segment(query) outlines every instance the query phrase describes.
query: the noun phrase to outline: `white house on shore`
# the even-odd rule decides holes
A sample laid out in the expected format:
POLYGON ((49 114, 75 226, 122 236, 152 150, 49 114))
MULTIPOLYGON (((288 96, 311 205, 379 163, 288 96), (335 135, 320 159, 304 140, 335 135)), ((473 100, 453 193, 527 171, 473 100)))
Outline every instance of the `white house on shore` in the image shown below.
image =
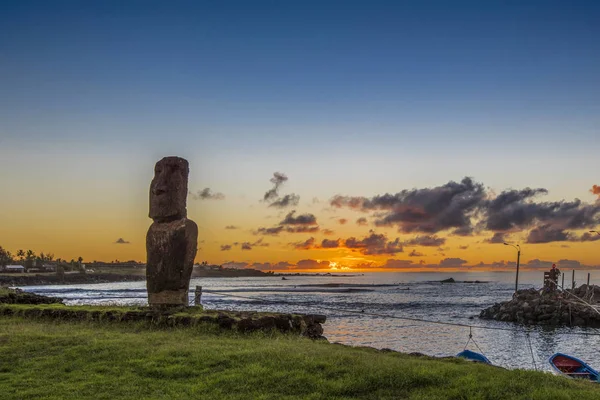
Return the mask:
POLYGON ((25 267, 21 265, 6 265, 4 268, 4 272, 10 272, 21 273, 25 272, 25 267))

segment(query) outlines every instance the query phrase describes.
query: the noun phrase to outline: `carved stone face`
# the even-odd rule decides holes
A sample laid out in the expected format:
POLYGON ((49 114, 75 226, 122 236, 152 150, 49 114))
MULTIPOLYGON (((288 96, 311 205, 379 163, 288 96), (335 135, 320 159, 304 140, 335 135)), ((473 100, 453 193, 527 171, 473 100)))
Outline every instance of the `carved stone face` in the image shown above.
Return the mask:
POLYGON ((177 157, 166 157, 156 163, 155 168, 155 174, 150 186, 150 206, 149 217, 158 222, 167 221, 183 218, 187 216, 186 207, 186 201, 188 190, 188 180, 189 168, 188 163, 185 159, 177 157))

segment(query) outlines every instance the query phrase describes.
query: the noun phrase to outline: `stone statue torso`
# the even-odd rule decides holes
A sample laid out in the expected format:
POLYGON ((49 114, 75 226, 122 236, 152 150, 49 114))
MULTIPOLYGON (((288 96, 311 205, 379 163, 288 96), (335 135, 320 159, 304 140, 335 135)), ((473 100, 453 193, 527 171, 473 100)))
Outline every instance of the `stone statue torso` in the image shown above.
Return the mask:
POLYGON ((147 279, 148 299, 150 306, 165 305, 188 305, 189 283, 197 250, 197 242, 198 228, 194 222, 186 218, 186 207, 188 168, 187 161, 178 157, 165 157, 157 163, 155 169, 155 175, 150 187, 150 216, 154 221, 148 231, 146 239, 147 257, 147 264, 146 273, 147 279))

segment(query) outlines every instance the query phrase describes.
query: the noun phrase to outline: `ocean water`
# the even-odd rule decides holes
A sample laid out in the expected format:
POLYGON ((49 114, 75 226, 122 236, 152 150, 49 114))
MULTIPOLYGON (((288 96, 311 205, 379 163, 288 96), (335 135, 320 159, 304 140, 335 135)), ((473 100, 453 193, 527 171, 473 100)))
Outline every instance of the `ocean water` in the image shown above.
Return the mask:
MULTIPOLYGON (((514 273, 505 272, 415 273, 391 272, 358 274, 351 276, 312 277, 291 276, 284 280, 279 277, 237 278, 212 278, 192 279, 189 304, 193 304, 193 290, 197 284, 203 286, 202 305, 210 309, 245 310, 325 314, 324 334, 330 342, 390 349, 406 352, 419 352, 434 356, 452 356, 463 350, 468 340, 470 328, 426 323, 388 317, 403 317, 470 325, 474 341, 467 348, 479 352, 477 345, 493 364, 508 368, 551 370, 547 358, 556 352, 570 353, 600 370, 600 335, 600 329, 535 327, 530 330, 529 342, 522 326, 510 323, 480 320, 478 316, 481 310, 497 302, 510 299, 514 290, 514 273), (483 283, 465 283, 443 284, 439 281, 451 277, 458 281, 486 281, 483 283), (480 329, 480 327, 506 328, 510 331, 480 329), (382 314, 386 316, 373 316, 368 313, 382 314)), ((26 291, 65 298, 67 304, 114 304, 147 305, 145 282, 121 282, 105 284, 23 287, 26 291)), ((541 286, 543 272, 521 272, 519 289, 541 286)), ((576 271, 576 281, 583 284, 587 278, 587 271, 576 271)), ((600 284, 600 271, 591 271, 591 283, 600 284)))

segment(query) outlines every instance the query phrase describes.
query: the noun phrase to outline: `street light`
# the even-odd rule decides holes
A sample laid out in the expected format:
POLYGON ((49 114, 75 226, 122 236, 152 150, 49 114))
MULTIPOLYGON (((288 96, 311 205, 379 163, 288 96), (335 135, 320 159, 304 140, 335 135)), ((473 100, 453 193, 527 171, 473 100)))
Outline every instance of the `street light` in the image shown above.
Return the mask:
POLYGON ((517 245, 510 244, 505 242, 504 245, 511 246, 518 250, 517 257, 516 275, 515 286, 515 294, 517 293, 518 289, 519 270, 520 260, 520 251, 521 253, 520 245, 517 244, 517 245))

